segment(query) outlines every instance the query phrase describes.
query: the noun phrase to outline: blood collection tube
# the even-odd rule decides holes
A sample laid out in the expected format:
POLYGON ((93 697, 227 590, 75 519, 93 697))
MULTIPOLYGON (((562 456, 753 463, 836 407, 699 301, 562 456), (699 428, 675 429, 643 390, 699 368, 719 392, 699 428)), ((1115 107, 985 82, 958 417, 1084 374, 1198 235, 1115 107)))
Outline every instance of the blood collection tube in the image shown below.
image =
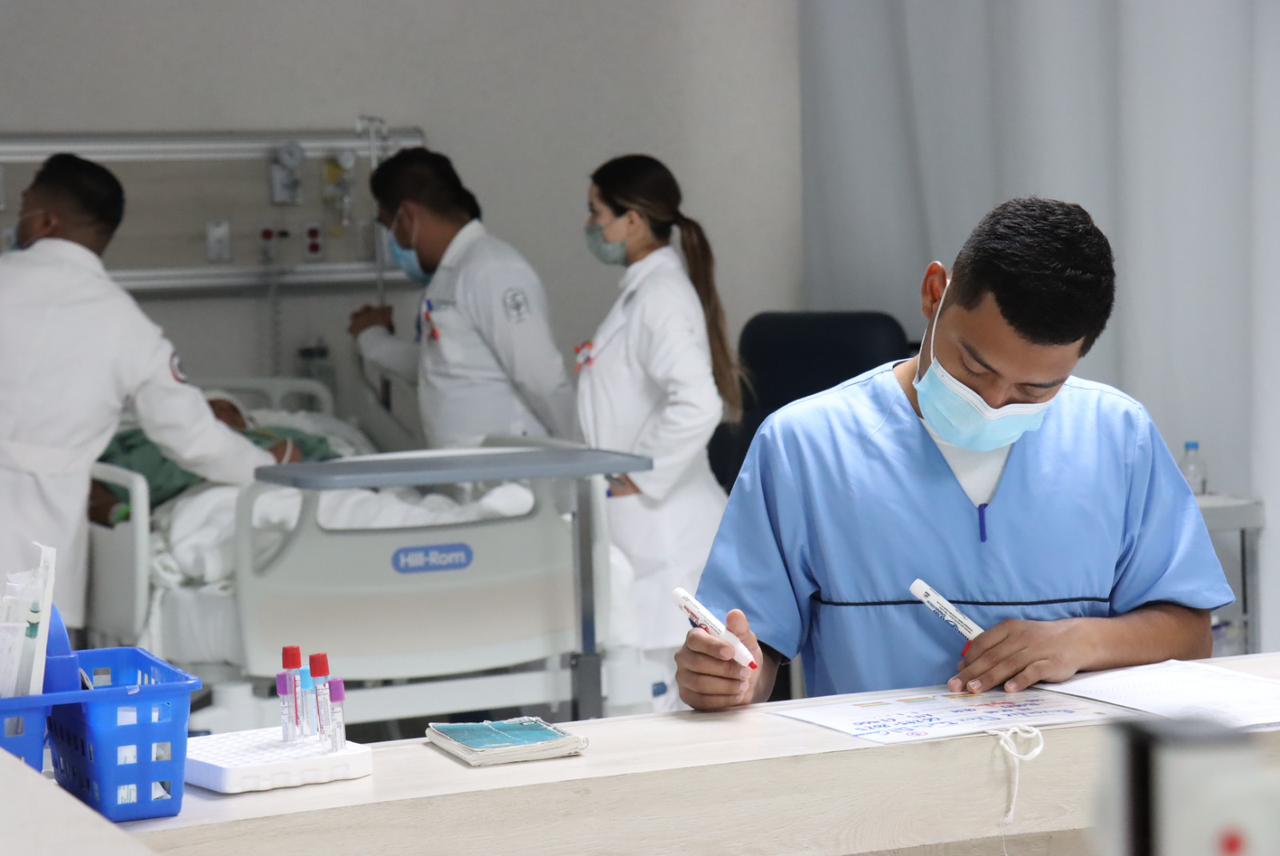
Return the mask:
POLYGON ((277 673, 276 683, 280 704, 282 735, 283 741, 287 743, 297 739, 297 729, 295 721, 296 708, 292 691, 291 677, 287 671, 277 673))
POLYGON ((293 700, 294 716, 293 714, 295 739, 303 733, 303 726, 304 718, 302 704, 301 667, 301 650, 299 646, 284 646, 282 653, 282 665, 288 677, 290 688, 290 696, 293 700))
POLYGON ((308 737, 315 736, 317 732, 317 716, 315 683, 308 667, 303 667, 300 671, 301 695, 301 737, 308 737))
POLYGON ((329 689, 331 720, 331 751, 337 752, 344 748, 346 740, 345 731, 344 703, 345 697, 345 685, 343 679, 331 679, 328 683, 329 689))
POLYGON ((327 655, 323 653, 311 654, 309 661, 311 674, 315 687, 315 701, 317 716, 317 735, 321 743, 327 746, 331 741, 330 698, 329 677, 330 671, 327 655))

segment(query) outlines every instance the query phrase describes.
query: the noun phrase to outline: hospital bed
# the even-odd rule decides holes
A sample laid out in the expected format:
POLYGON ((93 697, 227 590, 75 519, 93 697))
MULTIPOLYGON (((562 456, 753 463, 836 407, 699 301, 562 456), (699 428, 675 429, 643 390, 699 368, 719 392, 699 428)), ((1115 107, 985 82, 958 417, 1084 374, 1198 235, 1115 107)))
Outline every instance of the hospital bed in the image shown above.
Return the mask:
MULTIPOLYGON (((241 490, 236 506, 234 597, 224 603, 233 610, 240 658, 237 674, 212 676, 214 704, 193 714, 191 727, 218 730, 273 724, 279 712, 267 689, 279 668, 279 650, 286 643, 329 652, 335 673, 352 682, 346 710, 350 722, 378 721, 472 710, 572 702, 575 717, 599 716, 603 697, 599 640, 607 637, 610 559, 603 505, 603 474, 646 469, 648 460, 549 441, 493 439, 485 449, 387 454, 326 463, 260 469, 259 481, 241 490), (533 495, 533 511, 519 517, 422 528, 385 530, 326 530, 317 519, 321 493, 326 490, 488 484, 528 479, 533 495), (253 505, 282 485, 303 491, 300 520, 270 557, 255 556, 253 505)), ((111 528, 91 526, 90 627, 96 641, 130 642, 140 635, 154 606, 150 583, 150 525, 145 480, 114 467, 98 466, 94 476, 127 487, 136 514, 130 522, 111 528)), ((313 382, 273 380, 250 385, 277 405, 289 396, 308 396, 322 408, 330 404, 313 382)), ((245 395, 245 382, 221 379, 217 387, 245 395)))

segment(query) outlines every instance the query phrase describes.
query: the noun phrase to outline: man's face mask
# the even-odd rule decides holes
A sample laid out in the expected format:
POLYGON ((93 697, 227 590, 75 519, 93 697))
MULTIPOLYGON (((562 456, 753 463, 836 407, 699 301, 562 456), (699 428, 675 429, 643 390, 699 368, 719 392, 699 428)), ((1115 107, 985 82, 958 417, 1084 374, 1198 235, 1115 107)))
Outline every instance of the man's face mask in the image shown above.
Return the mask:
POLYGON ((30 211, 20 214, 15 223, 14 227, 14 240, 13 249, 18 250, 25 250, 35 243, 41 236, 28 237, 25 241, 22 236, 23 230, 22 222, 45 212, 41 209, 35 209, 30 211))
POLYGON ((1012 445, 1026 432, 1039 430, 1052 399, 1037 403, 1010 404, 994 409, 976 392, 951 375, 938 359, 934 348, 939 320, 950 285, 949 280, 933 319, 929 344, 930 364, 923 377, 917 376, 913 383, 916 388, 922 415, 927 425, 944 443, 978 452, 992 451, 1012 445))
POLYGON ((388 254, 395 264, 413 281, 425 286, 431 282, 433 275, 423 270, 416 251, 415 241, 412 237, 409 248, 401 246, 395 236, 395 223, 400 219, 403 209, 399 209, 387 230, 387 239, 386 243, 388 254))

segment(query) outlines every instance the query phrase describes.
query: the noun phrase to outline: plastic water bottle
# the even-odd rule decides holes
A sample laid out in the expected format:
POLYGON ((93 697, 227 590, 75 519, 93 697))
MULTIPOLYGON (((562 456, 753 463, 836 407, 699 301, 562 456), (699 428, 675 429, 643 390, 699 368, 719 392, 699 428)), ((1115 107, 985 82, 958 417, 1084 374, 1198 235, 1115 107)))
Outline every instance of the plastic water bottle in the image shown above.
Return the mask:
POLYGON ((1203 495, 1207 493, 1207 467, 1199 452, 1199 441, 1186 441, 1184 448, 1184 453, 1180 462, 1180 469, 1195 495, 1203 495))

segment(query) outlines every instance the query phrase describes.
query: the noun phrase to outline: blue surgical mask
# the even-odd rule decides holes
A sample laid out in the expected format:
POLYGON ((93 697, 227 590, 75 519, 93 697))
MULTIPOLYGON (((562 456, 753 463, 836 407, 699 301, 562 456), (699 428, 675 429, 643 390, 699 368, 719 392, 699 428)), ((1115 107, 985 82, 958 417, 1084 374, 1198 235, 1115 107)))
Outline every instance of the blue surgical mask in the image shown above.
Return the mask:
POLYGON ((12 227, 13 233, 13 241, 11 249, 17 251, 28 249, 35 241, 31 241, 25 244, 23 244, 18 236, 22 221, 30 217, 44 212, 41 208, 28 212, 19 216, 12 227))
POLYGON ((591 224, 586 227, 585 232, 588 247, 594 256, 603 263, 611 265, 627 265, 626 247, 625 242, 610 242, 605 240, 603 233, 603 227, 597 224, 591 224))
POLYGON ((993 451, 1012 445, 1026 432, 1039 430, 1050 402, 1010 404, 994 409, 976 392, 950 374, 937 358, 934 346, 939 318, 946 294, 946 289, 934 318, 930 338, 930 365, 923 377, 917 377, 914 382, 922 415, 929 429, 944 443, 977 452, 993 451))
MULTIPOLYGON (((395 219, 393 219, 391 228, 387 228, 387 237, 386 244, 388 255, 397 266, 413 281, 425 286, 431 283, 433 275, 424 271, 421 266, 416 250, 413 246, 406 248, 401 246, 395 237, 394 231, 395 219)), ((400 217, 397 212, 396 218, 400 217)))

